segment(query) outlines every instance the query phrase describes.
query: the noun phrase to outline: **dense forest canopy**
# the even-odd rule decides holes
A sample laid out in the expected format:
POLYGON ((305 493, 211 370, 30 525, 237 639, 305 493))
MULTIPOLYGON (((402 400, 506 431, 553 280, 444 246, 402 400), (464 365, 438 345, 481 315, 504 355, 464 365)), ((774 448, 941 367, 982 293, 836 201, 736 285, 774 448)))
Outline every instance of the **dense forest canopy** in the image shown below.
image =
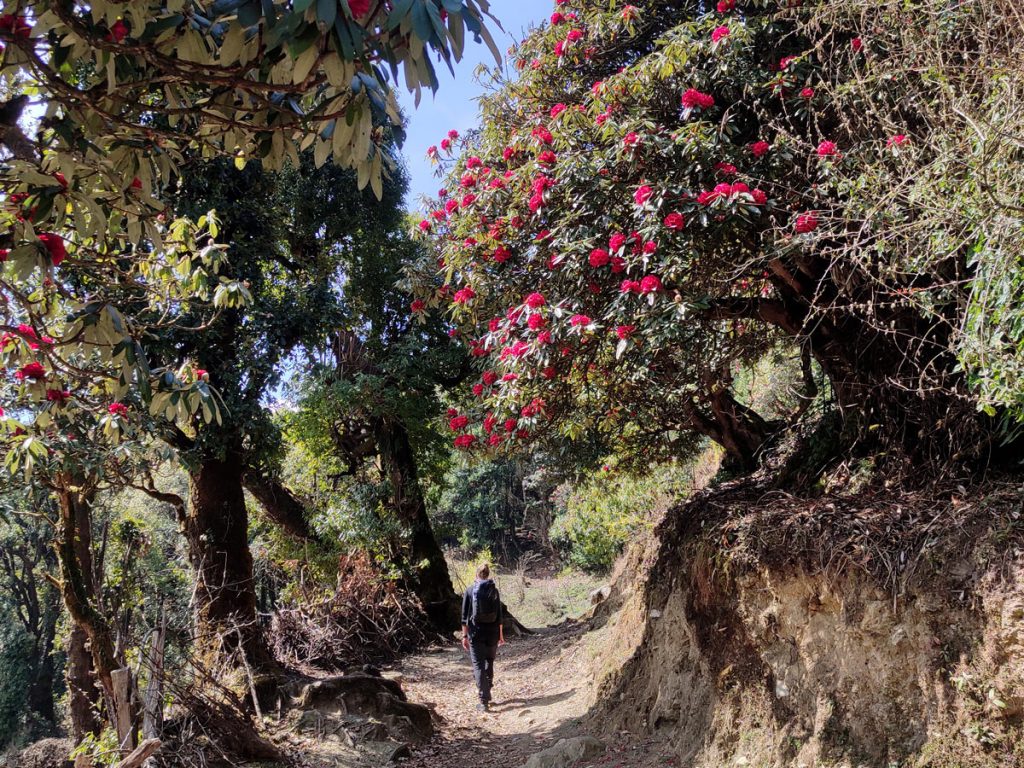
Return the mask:
POLYGON ((604 574, 651 520, 714 478, 752 479, 807 497, 822 492, 828 472, 855 460, 880 472, 883 485, 1017 468, 1022 418, 1023 107, 1019 12, 1010 0, 853 2, 556 0, 550 17, 509 50, 507 64, 485 72, 478 129, 443 136, 430 151, 444 185, 422 216, 409 214, 401 145, 407 128, 393 89, 437 89, 436 65, 453 67, 471 43, 495 49, 487 0, 336 0, 90 3, 2 0, 0 11, 0 514, 0 746, 62 731, 96 764, 116 764, 145 739, 169 738, 190 749, 188 722, 217 734, 240 760, 282 757, 262 729, 262 713, 288 706, 290 685, 302 676, 387 659, 458 629, 468 558, 493 560, 509 570, 540 558, 587 584, 585 573, 604 574))

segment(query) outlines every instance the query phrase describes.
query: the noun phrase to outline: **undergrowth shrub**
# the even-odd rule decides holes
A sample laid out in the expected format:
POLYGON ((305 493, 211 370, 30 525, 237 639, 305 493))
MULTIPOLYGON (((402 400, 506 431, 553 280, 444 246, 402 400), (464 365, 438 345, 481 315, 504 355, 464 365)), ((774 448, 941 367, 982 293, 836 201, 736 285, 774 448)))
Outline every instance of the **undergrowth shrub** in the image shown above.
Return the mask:
POLYGON ((557 516, 551 530, 551 541, 570 564, 584 571, 600 572, 609 570, 631 537, 646 524, 655 508, 667 501, 672 502, 693 486, 693 468, 676 465, 663 465, 644 475, 623 474, 606 465, 602 472, 576 488, 566 499, 564 510, 557 516))

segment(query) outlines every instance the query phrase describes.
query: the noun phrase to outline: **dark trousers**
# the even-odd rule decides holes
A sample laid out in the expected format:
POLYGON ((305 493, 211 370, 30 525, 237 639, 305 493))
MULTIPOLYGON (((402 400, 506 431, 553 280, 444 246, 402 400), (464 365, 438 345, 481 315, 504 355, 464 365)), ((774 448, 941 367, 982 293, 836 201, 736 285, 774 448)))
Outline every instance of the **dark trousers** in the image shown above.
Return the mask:
POLYGON ((473 666, 475 679, 480 699, 484 703, 490 702, 494 673, 494 662, 497 654, 498 644, 498 632, 496 624, 493 630, 489 627, 470 627, 470 658, 473 666))

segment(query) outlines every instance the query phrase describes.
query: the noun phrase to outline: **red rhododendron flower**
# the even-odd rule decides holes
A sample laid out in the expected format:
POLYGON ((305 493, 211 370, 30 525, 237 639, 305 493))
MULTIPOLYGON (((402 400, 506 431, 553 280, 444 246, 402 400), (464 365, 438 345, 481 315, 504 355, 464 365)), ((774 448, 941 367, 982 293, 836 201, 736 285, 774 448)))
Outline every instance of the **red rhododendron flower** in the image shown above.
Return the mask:
POLYGON ((10 251, 9 249, 3 248, 0 251, 0 263, 7 261, 10 251))
POLYGON ((485 384, 489 386, 493 385, 498 379, 498 374, 493 371, 485 371, 482 375, 482 379, 485 384))
POLYGON ((764 205, 767 201, 767 194, 763 190, 759 189, 755 189, 750 192, 753 199, 753 202, 758 205, 764 205))
POLYGON ((818 146, 816 150, 817 155, 823 158, 837 155, 838 153, 837 147, 835 143, 827 140, 821 142, 818 146))
POLYGON ((715 169, 726 176, 731 176, 737 174, 737 169, 734 165, 724 162, 719 162, 715 164, 715 169))
POLYGON ((549 114, 552 119, 556 118, 563 112, 568 108, 564 103, 558 103, 552 107, 549 114))
POLYGON ((493 414, 489 413, 484 417, 483 424, 483 429, 486 434, 491 434, 494 430, 497 421, 493 414))
POLYGON ((614 233, 609 240, 609 250, 614 253, 619 251, 627 244, 627 236, 621 233, 614 233))
POLYGON ((649 294, 662 290, 662 283, 659 277, 653 275, 649 275, 642 278, 640 282, 640 292, 644 294, 649 294))
POLYGON ((765 141, 758 141, 751 144, 750 147, 752 154, 758 159, 769 152, 771 147, 769 143, 765 141))
POLYGON ((727 13, 731 11, 735 8, 736 0, 719 0, 716 7, 717 12, 723 14, 727 13))
POLYGON ((537 127, 532 130, 531 134, 533 138, 537 139, 538 142, 542 144, 551 144, 553 141, 553 136, 550 131, 543 127, 537 127))
POLYGON ((810 87, 804 87, 800 92, 800 96, 805 99, 812 99, 815 94, 815 90, 810 87))
POLYGON ((539 330, 543 329, 546 323, 544 316, 538 313, 534 313, 529 316, 527 323, 530 330, 539 330))
POLYGON ((549 366, 544 368, 541 372, 542 376, 546 379, 552 379, 556 376, 557 372, 554 367, 549 366))
POLYGON ((429 232, 431 228, 431 222, 425 219, 419 222, 418 226, 421 231, 425 232, 429 232))
POLYGON ((537 342, 541 345, 549 345, 552 341, 552 335, 551 331, 547 330, 542 330, 537 336, 537 342))
POLYGON ((676 212, 672 212, 665 218, 664 223, 665 227, 674 230, 682 230, 685 226, 685 220, 681 213, 676 212))
POLYGON ((570 321, 570 325, 574 327, 586 326, 591 324, 592 320, 589 316, 581 314, 576 314, 571 317, 570 321))
POLYGON ((118 402, 113 402, 108 407, 108 413, 115 416, 122 417, 127 417, 128 413, 128 408, 125 404, 118 402))
POLYGON ((464 188, 471 188, 475 186, 477 182, 476 176, 467 173, 461 177, 460 181, 460 185, 464 188))
POLYGON ((518 376, 513 373, 507 373, 502 376, 502 382, 512 382, 517 380, 518 376))
POLYGON ((438 155, 438 149, 436 145, 432 145, 427 148, 427 153, 428 158, 432 159, 436 159, 438 155))
POLYGON ((890 147, 896 146, 900 146, 904 144, 908 141, 908 137, 902 134, 898 134, 891 137, 887 140, 887 146, 890 147))
POLYGON ((653 194, 653 189, 650 187, 645 185, 638 188, 634 194, 634 199, 637 205, 644 205, 650 198, 653 194))
POLYGON ((514 431, 518 424, 518 420, 514 418, 508 418, 504 423, 504 427, 505 431, 510 433, 514 431))
POLYGON ((713 30, 711 38, 713 43, 717 43, 722 39, 728 37, 730 33, 729 27, 724 25, 718 27, 714 30, 713 30))
POLYGON ((632 148, 638 145, 640 141, 639 135, 635 132, 630 132, 626 134, 623 140, 624 145, 628 148, 632 148))
POLYGON ((468 417, 464 415, 459 415, 450 419, 449 426, 452 431, 458 431, 466 428, 469 423, 468 417))
POLYGON ((46 378, 46 371, 42 364, 38 362, 32 362, 25 365, 18 370, 15 375, 18 380, 32 379, 33 380, 40 380, 46 378))
POLYGON ((467 449, 473 446, 476 441, 476 436, 469 434, 462 434, 455 438, 453 442, 454 446, 463 449, 467 449))
POLYGON ((472 385, 472 391, 475 396, 480 397, 483 395, 484 389, 484 385, 479 383, 472 385))
POLYGON ((452 143, 449 139, 445 138, 440 143, 441 149, 445 151, 451 150, 452 143))
POLYGON ((525 299, 524 303, 531 308, 535 309, 544 306, 546 302, 545 297, 541 294, 536 292, 528 295, 525 299))
POLYGON ((552 150, 546 150, 539 155, 538 162, 543 165, 554 165, 557 161, 557 156, 552 150))
POLYGON ((578 29, 571 29, 568 34, 566 38, 567 42, 574 42, 578 41, 583 38, 583 32, 578 29))
POLYGON ((504 263, 507 259, 511 257, 511 252, 506 246, 498 246, 493 255, 494 260, 498 263, 504 263))
POLYGON ((620 325, 615 330, 617 337, 622 340, 628 339, 635 330, 636 326, 634 325, 620 325))
POLYGON ((419 299, 417 299, 411 302, 410 308, 412 312, 417 313, 424 311, 426 307, 425 302, 419 299))
POLYGON ((364 16, 369 12, 370 6, 370 0, 348 0, 349 7, 352 14, 353 18, 358 19, 364 16))
POLYGON ((655 253, 657 249, 657 243, 654 241, 648 241, 644 243, 642 251, 645 254, 650 255, 655 253))
POLYGON ((589 263, 592 268, 600 268, 607 265, 610 259, 608 252, 603 249, 598 248, 591 251, 589 258, 589 263))
POLYGON ((448 408, 447 411, 447 416, 450 418, 454 417, 458 415, 458 411, 454 408, 448 408))
POLYGON ((630 5, 626 5, 623 9, 622 13, 622 17, 624 21, 630 21, 637 17, 638 13, 637 7, 630 5))
POLYGON ((860 52, 863 47, 863 42, 860 37, 856 37, 851 40, 851 46, 854 52, 860 52))
POLYGON ((118 43, 122 42, 129 32, 128 26, 122 20, 118 19, 110 28, 110 30, 107 36, 107 40, 118 43))
POLYGON ((67 256, 66 246, 62 237, 52 233, 43 233, 38 236, 40 241, 44 244, 50 256, 52 262, 54 266, 59 266, 67 256))
POLYGON ((467 286, 467 287, 461 289, 454 294, 453 301, 458 304, 465 304, 475 297, 476 295, 472 288, 467 286))
POLYGON ((814 212, 809 212, 797 216, 795 224, 795 228, 798 233, 808 233, 813 231, 819 226, 819 220, 814 212))
POLYGON ((565 16, 560 12, 555 11, 550 18, 550 23, 553 25, 557 25, 561 24, 565 22, 565 16))
POLYGON ((0 29, 6 31, 13 37, 17 39, 27 39, 30 35, 31 29, 31 25, 21 16, 10 14, 0 15, 0 29))
MULTIPOLYGON (((452 140, 455 140, 459 138, 459 134, 457 130, 452 129, 447 132, 447 137, 452 140)), ((366 0, 367 5, 369 0, 366 0)))
POLYGON ((693 88, 689 88, 683 93, 682 100, 682 105, 687 109, 693 109, 698 108, 703 109, 707 109, 713 106, 715 102, 713 96, 701 92, 693 88))
POLYGON ((48 389, 46 392, 46 397, 47 401, 61 404, 71 397, 70 391, 58 389, 48 389))
POLYGON ((620 286, 620 293, 635 293, 639 294, 641 291, 641 285, 639 281, 627 280, 623 280, 620 286))

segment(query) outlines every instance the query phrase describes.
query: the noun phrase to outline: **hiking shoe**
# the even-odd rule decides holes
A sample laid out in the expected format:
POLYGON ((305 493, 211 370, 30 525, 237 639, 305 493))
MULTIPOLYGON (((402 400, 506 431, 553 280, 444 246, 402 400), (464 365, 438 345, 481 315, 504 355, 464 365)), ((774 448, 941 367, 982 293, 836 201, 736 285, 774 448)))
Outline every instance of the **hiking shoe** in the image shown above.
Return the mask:
POLYGON ((477 706, 477 711, 482 712, 486 712, 489 710, 489 706, 487 702, 480 702, 477 706))

